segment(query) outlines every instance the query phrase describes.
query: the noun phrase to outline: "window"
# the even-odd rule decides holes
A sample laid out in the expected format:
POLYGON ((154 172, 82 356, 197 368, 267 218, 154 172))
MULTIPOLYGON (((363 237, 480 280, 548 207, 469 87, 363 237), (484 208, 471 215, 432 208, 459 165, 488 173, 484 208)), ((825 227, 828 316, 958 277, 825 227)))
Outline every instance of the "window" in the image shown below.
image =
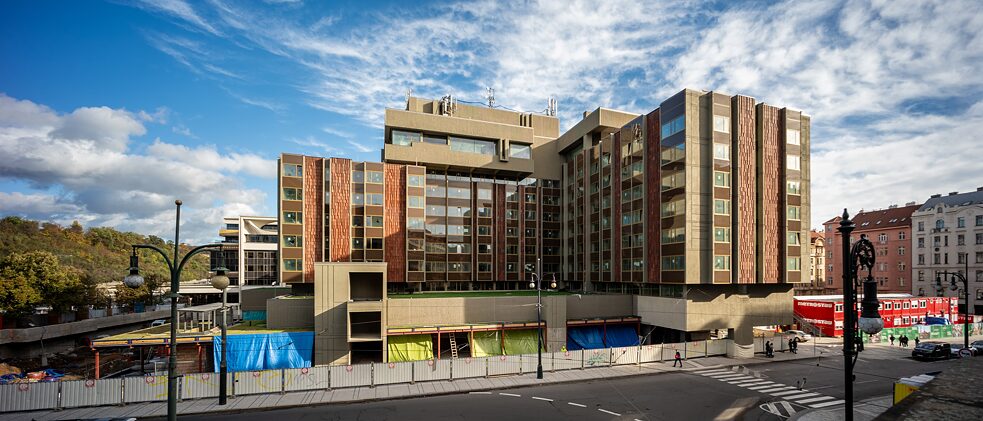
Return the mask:
POLYGON ((301 224, 303 219, 302 212, 298 211, 284 211, 283 215, 283 219, 285 224, 301 224))
POLYGON ((878 242, 882 244, 887 243, 888 239, 888 238, 887 234, 882 233, 878 235, 878 242))
POLYGON ((424 251, 424 239, 408 239, 408 251, 424 251))
POLYGON ((416 217, 408 217, 407 220, 407 228, 415 230, 423 230, 425 227, 425 222, 424 218, 416 217))
POLYGON ((685 269, 685 265, 684 256, 662 256, 662 270, 667 271, 680 271, 685 269))
POLYGON ((957 228, 965 228, 965 218, 963 217, 957 217, 957 228))
POLYGON ((391 139, 392 139, 391 143, 395 145, 408 146, 413 142, 417 142, 421 141, 421 134, 412 132, 393 130, 392 132, 391 139))
POLYGON ((478 226, 477 231, 478 235, 482 235, 484 236, 491 235, 491 227, 489 226, 478 226))
POLYGON ((669 217, 677 215, 683 214, 685 210, 684 207, 684 199, 680 199, 668 202, 661 203, 661 217, 669 217))
POLYGON ((440 262, 427 261, 425 264, 425 272, 446 272, 446 267, 445 262, 440 262))
POLYGON ((492 211, 491 207, 486 206, 482 206, 477 209, 477 215, 480 217, 491 217, 492 215, 492 211))
POLYGON ((448 243, 447 246, 447 252, 450 254, 470 254, 472 250, 471 245, 466 243, 448 243))
POLYGON ((979 245, 983 244, 983 233, 976 233, 976 239, 975 244, 979 245))
POLYGON ((283 164, 283 176, 294 177, 303 177, 303 169, 302 165, 296 164, 283 164))
POLYGON ((303 194, 302 189, 297 188, 283 187, 283 198, 286 200, 298 200, 298 201, 303 199, 303 194))
POLYGON ((714 255, 714 270, 722 271, 726 271, 730 270, 731 266, 731 260, 730 256, 720 256, 714 255))
POLYGON ((797 271, 801 270, 801 261, 800 257, 789 257, 787 260, 787 270, 790 271, 797 271))
POLYGON ((447 189, 447 197, 450 198, 471 199, 471 192, 470 188, 451 187, 447 189))
POLYGON ((898 253, 900 256, 904 256, 906 252, 906 248, 903 246, 899 246, 898 249, 898 253))
POLYGON ((454 217, 471 217, 471 208, 467 206, 447 206, 447 216, 454 217))
POLYGON ((925 258, 924 254, 919 254, 917 260, 919 265, 924 265, 925 263, 925 258))
POLYGON ((714 171, 714 187, 730 187, 730 174, 726 172, 714 171))
POLYGON ((492 264, 487 262, 479 262, 477 268, 478 268, 478 272, 491 272, 492 270, 492 264))
POLYGON ((958 253, 957 256, 957 263, 960 264, 965 264, 967 255, 966 253, 958 253))
POLYGON ((800 165, 801 163, 799 155, 787 155, 787 169, 792 170, 800 170, 800 165))
POLYGON ((918 222, 917 227, 917 231, 924 231, 924 222, 918 222))
POLYGON ((727 116, 714 115, 713 117, 714 131, 725 133, 729 133, 730 127, 730 118, 727 116))
POLYGON ((983 263, 983 252, 976 252, 975 257, 975 263, 983 263))
POLYGON ((365 172, 356 170, 352 172, 352 183, 364 183, 364 173, 365 172))
POLYGON ((801 186, 800 181, 788 181, 787 184, 787 194, 795 195, 799 195, 801 190, 800 189, 801 186))
POLYGON ((408 196, 407 201, 407 206, 411 208, 425 208, 425 201, 423 196, 408 196))
POLYGON ((726 144, 714 143, 713 146, 713 155, 714 159, 723 160, 730 160, 730 146, 726 144))
POLYGON ((905 240, 906 238, 906 234, 903 230, 902 232, 899 232, 899 240, 905 240))
POLYGON ((381 250, 383 247, 383 239, 381 238, 368 238, 366 243, 366 248, 368 249, 377 250, 381 250))
POLYGON ((957 237, 957 245, 965 245, 965 236, 962 234, 958 234, 957 237))
POLYGON ((303 243, 302 236, 296 235, 283 235, 283 247, 302 247, 303 243))
POLYGON ((730 215, 730 200, 722 199, 714 199, 714 214, 725 215, 730 215))
POLYGON ((786 139, 788 144, 799 145, 800 143, 800 130, 786 129, 786 139))
POLYGON ((978 226, 983 226, 983 215, 979 215, 975 216, 975 225, 978 226))
POLYGON ((935 225, 936 229, 940 229, 944 228, 944 220, 942 219, 937 219, 935 225))
POLYGON ((447 225, 447 234, 450 235, 463 236, 467 236, 471 235, 471 227, 464 225, 447 225))
POLYGON ((353 238, 352 241, 352 248, 356 250, 360 250, 364 248, 364 239, 360 238, 353 238))
POLYGON ((511 209, 507 209, 505 215, 506 219, 518 219, 518 210, 511 209))
POLYGON ((496 155, 496 141, 491 141, 454 137, 450 137, 449 140, 450 150, 458 152, 463 152, 490 155, 496 155))
POLYGON ((423 136, 423 141, 426 143, 434 144, 447 145, 448 141, 446 136, 436 135, 430 135, 428 134, 423 136))
POLYGON ((788 241, 788 245, 800 245, 800 238, 801 234, 800 232, 796 232, 792 231, 794 232, 788 232, 787 235, 788 241))
POLYGON ((384 195, 381 193, 371 193, 365 195, 365 205, 383 206, 384 201, 384 195))
POLYGON ((714 241, 722 243, 729 243, 730 239, 731 229, 726 227, 714 227, 714 241))
POLYGON ((924 248, 925 240, 924 238, 918 238, 917 241, 917 247, 920 248, 924 248))
POLYGON ((408 179, 408 186, 415 187, 424 187, 425 183, 424 178, 424 176, 418 175, 409 175, 407 179, 408 179))
POLYGON ((536 194, 534 193, 526 193, 525 196, 525 202, 528 203, 536 203, 536 194))
POLYGON ((668 229, 662 229, 662 244, 680 243, 685 241, 685 232, 684 228, 672 228, 668 229))
POLYGON ((283 259, 283 267, 284 271, 289 271, 293 272, 302 271, 302 259, 283 259))
POLYGON ((383 216, 365 216, 365 225, 368 227, 383 227, 383 216))
POLYGON ((529 145, 513 143, 510 143, 510 157, 515 158, 531 159, 531 146, 529 145))
POLYGON ((407 262, 407 270, 411 272, 422 272, 424 269, 424 263, 423 261, 415 260, 411 260, 407 262))
POLYGON ((366 171, 366 183, 382 184, 384 181, 384 177, 382 172, 378 171, 366 171))
POLYGON ((680 132, 685 129, 685 115, 680 115, 680 116, 662 125, 661 132, 661 138, 664 139, 672 135, 680 132))
POLYGON ((789 206, 787 210, 787 219, 790 220, 800 220, 800 207, 798 206, 789 206))
POLYGON ((478 188, 477 193, 477 198, 480 200, 492 200, 492 193, 491 189, 478 188))

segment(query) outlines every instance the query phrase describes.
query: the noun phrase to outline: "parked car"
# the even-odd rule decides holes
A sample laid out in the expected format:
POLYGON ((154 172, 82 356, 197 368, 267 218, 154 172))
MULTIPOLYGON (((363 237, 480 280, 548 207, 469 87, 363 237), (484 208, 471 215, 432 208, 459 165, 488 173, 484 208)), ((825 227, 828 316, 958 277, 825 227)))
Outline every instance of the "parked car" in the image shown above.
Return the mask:
POLYGON ((917 359, 949 359, 952 357, 951 350, 951 346, 949 343, 937 342, 931 341, 933 342, 922 342, 915 347, 912 352, 912 358, 917 359))
POLYGON ((812 339, 811 335, 800 330, 788 330, 786 333, 793 336, 798 342, 807 342, 812 339))
POLYGON ((950 352, 952 357, 957 358, 964 356, 963 349, 968 350, 969 354, 968 356, 974 356, 977 354, 975 348, 971 347, 967 348, 960 344, 952 344, 950 347, 950 352))
POLYGON ((970 348, 972 348, 976 351, 975 355, 978 356, 983 355, 983 340, 978 340, 971 343, 970 344, 970 348))
POLYGON ((162 325, 166 324, 166 320, 164 319, 157 319, 159 320, 155 320, 151 323, 151 327, 164 326, 162 325))

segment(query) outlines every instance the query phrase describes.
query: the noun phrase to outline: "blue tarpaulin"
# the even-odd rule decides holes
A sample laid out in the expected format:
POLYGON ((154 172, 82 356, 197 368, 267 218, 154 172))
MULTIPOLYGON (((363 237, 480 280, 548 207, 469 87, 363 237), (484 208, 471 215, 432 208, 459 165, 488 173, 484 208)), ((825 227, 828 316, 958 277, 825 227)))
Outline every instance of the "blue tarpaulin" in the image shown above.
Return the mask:
MULTIPOLYGON (((313 344, 314 336, 313 332, 283 332, 266 334, 244 334, 228 335, 228 346, 227 363, 229 372, 289 368, 298 368, 311 367, 313 344)), ((214 336, 213 343, 214 372, 219 372, 222 345, 221 336, 214 336)))
POLYGON ((628 325, 609 325, 606 327, 605 338, 606 347, 618 347, 637 346, 639 343, 635 327, 628 325))
POLYGON ((925 317, 925 324, 928 325, 945 325, 950 324, 950 320, 942 317, 925 317))
POLYGON ((567 328, 567 350, 596 349, 605 348, 603 337, 603 331, 601 326, 583 326, 567 328))

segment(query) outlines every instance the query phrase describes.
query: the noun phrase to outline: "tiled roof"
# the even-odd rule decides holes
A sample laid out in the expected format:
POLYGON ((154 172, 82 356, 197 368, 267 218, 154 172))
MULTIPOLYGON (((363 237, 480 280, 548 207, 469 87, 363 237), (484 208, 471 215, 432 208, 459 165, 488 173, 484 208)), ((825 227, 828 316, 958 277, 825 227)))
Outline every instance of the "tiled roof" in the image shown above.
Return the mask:
POLYGON ((880 229, 898 227, 910 227, 911 223, 911 216, 921 205, 908 206, 885 209, 859 213, 852 218, 855 225, 855 231, 875 230, 880 229))
POLYGON ((983 204, 983 190, 978 190, 965 193, 931 198, 922 205, 917 211, 926 211, 935 207, 937 204, 942 203, 949 207, 962 206, 976 204, 983 204))

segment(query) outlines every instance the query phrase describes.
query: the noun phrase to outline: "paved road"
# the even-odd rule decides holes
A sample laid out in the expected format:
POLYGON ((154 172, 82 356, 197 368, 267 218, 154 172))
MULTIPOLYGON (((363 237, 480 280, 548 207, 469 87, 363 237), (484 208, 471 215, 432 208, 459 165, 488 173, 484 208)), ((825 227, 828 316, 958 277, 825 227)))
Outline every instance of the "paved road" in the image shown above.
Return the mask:
MULTIPOLYGON (((209 416, 181 416, 185 419, 265 420, 272 419, 327 420, 432 420, 437 419, 486 420, 567 420, 573 417, 585 420, 633 419, 650 420, 705 419, 780 420, 811 407, 837 408, 842 403, 843 359, 837 347, 803 345, 799 353, 816 354, 819 359, 769 363, 736 369, 713 369, 570 384, 509 389, 488 392, 342 405, 332 405, 209 416), (805 391, 800 391, 798 386, 805 377, 805 391)), ((869 347, 857 363, 856 401, 891 393, 891 385, 895 378, 944 369, 949 362, 918 362, 906 357, 911 349, 869 347)))

